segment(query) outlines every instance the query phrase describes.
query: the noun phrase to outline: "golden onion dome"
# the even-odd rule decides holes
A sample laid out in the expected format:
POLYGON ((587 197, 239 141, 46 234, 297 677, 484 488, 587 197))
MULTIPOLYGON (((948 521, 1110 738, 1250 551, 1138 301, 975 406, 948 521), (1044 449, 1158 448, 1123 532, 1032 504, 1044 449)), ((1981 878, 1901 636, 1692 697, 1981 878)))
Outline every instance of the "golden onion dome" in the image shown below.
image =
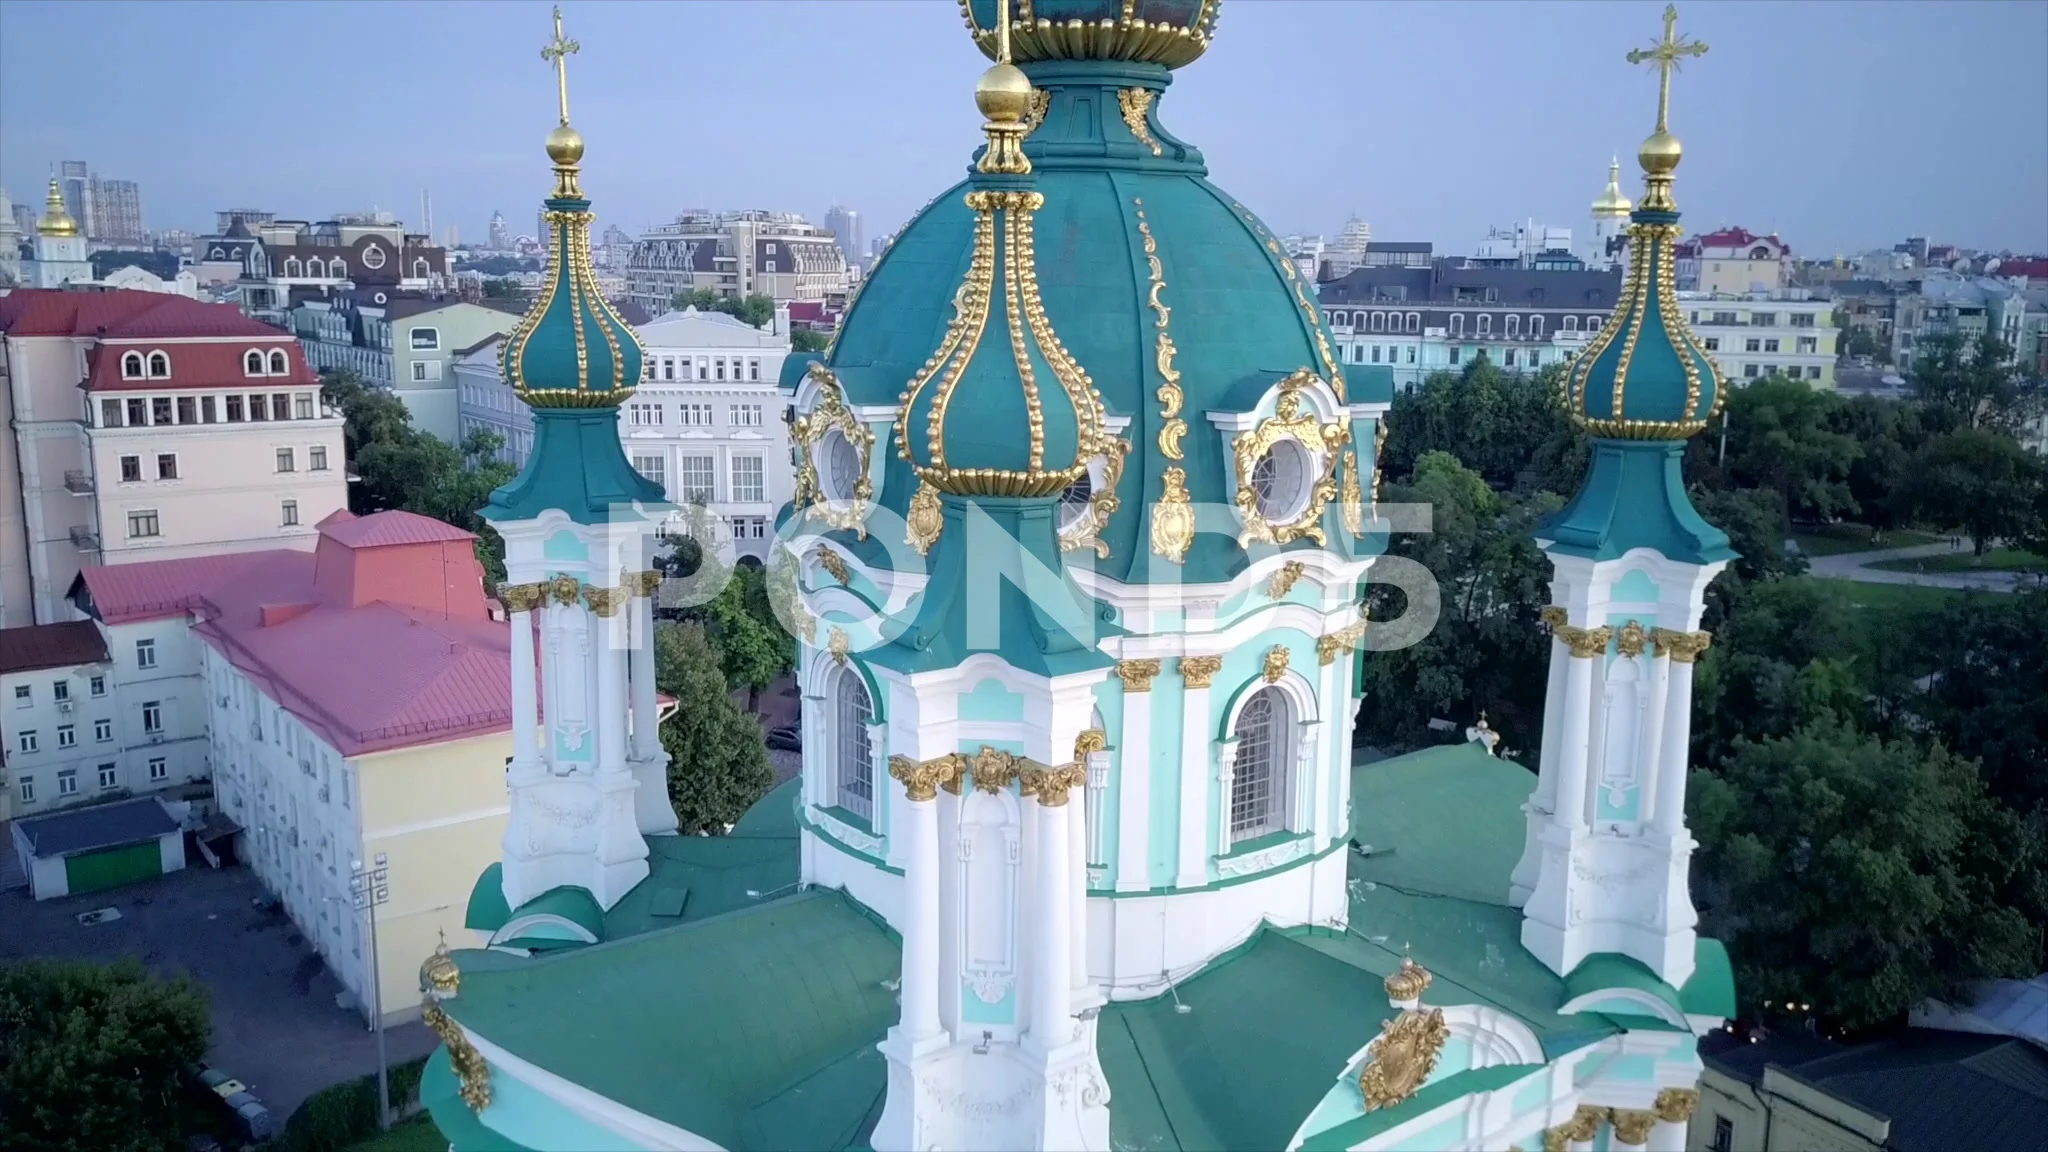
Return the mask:
POLYGON ((45 212, 37 225, 38 235, 53 237, 71 237, 79 234, 78 223, 68 214, 58 180, 53 176, 49 182, 45 212))
POLYGON ((1620 171, 1618 158, 1611 162, 1608 182, 1602 194, 1591 205, 1593 215, 1597 218, 1627 216, 1633 209, 1632 203, 1623 193, 1620 186, 1620 171))

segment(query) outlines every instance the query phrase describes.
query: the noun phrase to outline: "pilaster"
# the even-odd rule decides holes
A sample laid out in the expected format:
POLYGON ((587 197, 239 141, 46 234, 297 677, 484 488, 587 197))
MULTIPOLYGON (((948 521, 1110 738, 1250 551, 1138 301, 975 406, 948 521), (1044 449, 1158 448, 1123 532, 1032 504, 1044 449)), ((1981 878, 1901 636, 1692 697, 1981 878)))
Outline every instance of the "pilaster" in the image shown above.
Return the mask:
POLYGON ((1161 670, 1159 659, 1122 661, 1116 669, 1124 684, 1122 738, 1117 767, 1118 821, 1118 854, 1115 885, 1118 892, 1141 892, 1149 889, 1151 818, 1150 776, 1152 769, 1152 682, 1161 670))
POLYGON ((1221 656, 1183 656, 1178 662, 1184 685, 1180 762, 1182 785, 1178 821, 1176 888, 1198 888, 1208 883, 1207 831, 1210 819, 1211 683, 1222 662, 1221 656))

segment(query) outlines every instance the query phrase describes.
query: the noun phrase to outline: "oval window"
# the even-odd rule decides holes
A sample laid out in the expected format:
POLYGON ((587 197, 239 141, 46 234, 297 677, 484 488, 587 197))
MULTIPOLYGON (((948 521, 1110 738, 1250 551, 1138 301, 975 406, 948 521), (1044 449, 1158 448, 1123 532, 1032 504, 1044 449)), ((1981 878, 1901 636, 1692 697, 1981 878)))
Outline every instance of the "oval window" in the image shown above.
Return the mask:
POLYGON ((1256 495, 1257 514, 1271 524, 1288 524, 1299 518, 1305 510, 1310 492, 1311 460, 1306 450, 1295 440, 1280 440, 1254 463, 1250 483, 1256 495))

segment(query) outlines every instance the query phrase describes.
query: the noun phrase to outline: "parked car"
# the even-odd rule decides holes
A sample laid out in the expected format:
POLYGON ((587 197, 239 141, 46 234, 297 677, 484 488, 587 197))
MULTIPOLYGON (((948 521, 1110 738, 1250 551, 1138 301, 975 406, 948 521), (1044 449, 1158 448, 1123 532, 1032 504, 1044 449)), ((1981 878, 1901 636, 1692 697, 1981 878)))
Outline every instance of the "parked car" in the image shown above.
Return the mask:
POLYGON ((801 728, 796 726, 782 726, 770 730, 766 737, 766 745, 772 749, 792 751, 801 751, 802 747, 801 728))
POLYGON ((217 1069, 199 1063, 186 1069, 188 1077, 221 1105, 230 1116, 235 1133, 252 1144, 278 1136, 280 1126, 272 1113, 242 1082, 217 1069))

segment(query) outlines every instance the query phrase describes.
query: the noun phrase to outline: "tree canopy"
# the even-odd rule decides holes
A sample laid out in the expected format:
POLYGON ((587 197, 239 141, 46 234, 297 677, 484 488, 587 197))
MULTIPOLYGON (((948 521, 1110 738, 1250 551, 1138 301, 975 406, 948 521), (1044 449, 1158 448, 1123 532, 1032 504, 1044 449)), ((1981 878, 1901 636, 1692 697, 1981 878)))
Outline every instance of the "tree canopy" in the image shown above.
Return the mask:
POLYGON ((800 353, 821 354, 829 347, 831 338, 828 334, 805 328, 795 328, 791 333, 792 352, 800 353))
POLYGON ((735 317, 756 328, 765 328, 774 318, 776 308, 772 297, 756 293, 743 298, 724 295, 706 287, 676 293, 671 300, 671 306, 679 311, 694 307, 701 312, 721 312, 735 317))
POLYGON ((0 1152, 153 1152, 182 1147, 189 1129, 181 1071, 204 1056, 210 1033, 205 993, 185 977, 166 982, 151 976, 133 959, 108 966, 79 961, 31 960, 0 965, 0 1152))
POLYGON ((1910 377, 1916 398, 1957 425, 2015 433, 2048 408, 2048 386, 2037 376, 2014 365, 2013 348, 1988 330, 1971 339, 1954 333, 1926 337, 1914 350, 1910 377))
POLYGON ((670 758, 668 773, 670 797, 683 833, 721 834, 770 788, 774 779, 757 719, 743 714, 731 701, 721 654, 697 624, 662 623, 655 630, 656 681, 660 689, 678 700, 678 708, 661 727, 661 741, 670 758))
POLYGON ((1925 443, 1906 468, 1910 505, 1922 519, 1938 524, 1959 526, 1972 538, 1974 549, 1980 557, 1996 539, 2023 537, 2035 531, 2044 476, 2042 460, 2009 436, 1983 427, 1963 426, 1925 443))

